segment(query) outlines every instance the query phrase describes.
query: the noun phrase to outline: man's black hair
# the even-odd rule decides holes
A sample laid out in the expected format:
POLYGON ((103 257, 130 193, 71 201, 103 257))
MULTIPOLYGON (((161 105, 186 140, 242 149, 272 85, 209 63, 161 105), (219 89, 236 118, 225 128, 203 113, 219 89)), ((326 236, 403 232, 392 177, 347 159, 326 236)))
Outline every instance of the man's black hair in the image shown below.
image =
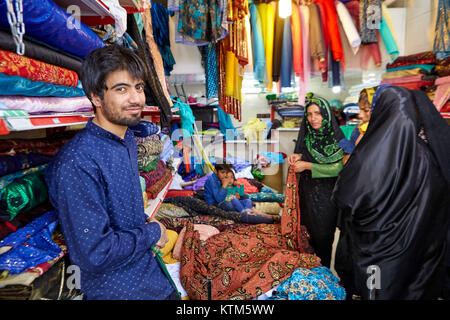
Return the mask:
MULTIPOLYGON (((92 94, 98 95, 102 100, 104 97, 104 90, 106 90, 106 79, 109 74, 116 71, 126 70, 135 78, 145 80, 147 76, 147 70, 146 66, 142 60, 133 50, 119 45, 113 44, 93 50, 87 56, 82 65, 81 75, 80 76, 84 92, 90 100, 92 94)), ((96 112, 96 108, 93 104, 94 112, 96 112)))

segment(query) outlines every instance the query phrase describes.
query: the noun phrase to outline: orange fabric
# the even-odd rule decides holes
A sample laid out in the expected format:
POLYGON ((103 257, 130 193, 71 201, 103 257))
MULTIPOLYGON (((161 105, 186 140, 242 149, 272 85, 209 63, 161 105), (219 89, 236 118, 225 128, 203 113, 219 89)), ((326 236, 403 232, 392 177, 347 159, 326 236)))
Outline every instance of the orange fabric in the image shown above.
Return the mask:
POLYGON ((74 87, 78 85, 79 78, 77 73, 75 71, 50 64, 24 56, 22 56, 10 51, 0 50, 0 73, 10 76, 20 76, 35 81, 40 81, 53 84, 74 87))
POLYGON ((266 292, 290 276, 296 268, 313 268, 320 265, 320 258, 312 254, 304 231, 300 225, 300 213, 298 203, 298 189, 296 176, 294 170, 290 167, 286 185, 284 209, 280 224, 239 225, 235 228, 226 230, 204 241, 200 241, 200 235, 195 230, 193 223, 188 223, 182 244, 180 277, 181 283, 192 300, 208 299, 207 279, 211 279, 211 295, 213 300, 252 299, 266 292))
POLYGON ((244 192, 245 194, 252 193, 257 193, 259 192, 257 187, 250 184, 248 180, 244 178, 239 178, 235 180, 239 183, 239 184, 244 185, 244 192))
POLYGON ((302 38, 301 23, 299 10, 298 6, 294 3, 292 3, 291 27, 293 49, 293 66, 294 72, 298 77, 302 73, 303 67, 303 57, 302 38))
POLYGON ((329 38, 334 60, 342 62, 341 63, 344 67, 344 54, 339 30, 338 19, 335 5, 333 0, 315 0, 316 3, 321 3, 324 10, 326 16, 324 20, 326 23, 325 25, 328 31, 329 38))

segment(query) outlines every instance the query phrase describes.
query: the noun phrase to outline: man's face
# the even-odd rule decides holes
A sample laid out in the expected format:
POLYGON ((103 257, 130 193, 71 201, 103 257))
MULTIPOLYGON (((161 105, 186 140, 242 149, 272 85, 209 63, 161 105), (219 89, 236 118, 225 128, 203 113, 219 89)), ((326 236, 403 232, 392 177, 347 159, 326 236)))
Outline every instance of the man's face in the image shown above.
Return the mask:
POLYGON ((144 83, 141 79, 136 79, 126 70, 119 70, 113 72, 106 77, 106 88, 104 91, 104 96, 103 100, 98 97, 94 102, 97 107, 97 112, 101 112, 105 119, 114 124, 125 126, 134 126, 138 124, 141 119, 141 113, 145 104, 144 83), (101 104, 97 106, 96 100, 101 104))
POLYGON ((225 179, 227 175, 227 171, 225 170, 218 170, 217 173, 218 178, 221 180, 225 179))

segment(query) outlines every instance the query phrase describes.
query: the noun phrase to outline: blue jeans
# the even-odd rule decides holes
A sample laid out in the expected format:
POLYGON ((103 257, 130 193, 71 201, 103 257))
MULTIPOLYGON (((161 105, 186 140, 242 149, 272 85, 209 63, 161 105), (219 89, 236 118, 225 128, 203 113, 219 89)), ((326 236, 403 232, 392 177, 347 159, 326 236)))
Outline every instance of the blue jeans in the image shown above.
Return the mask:
POLYGON ((218 207, 226 211, 235 211, 242 212, 245 210, 252 210, 253 203, 250 199, 246 199, 240 200, 235 198, 230 201, 224 201, 218 204, 218 207))
POLYGON ((240 222, 251 224, 273 224, 273 219, 266 217, 252 214, 248 214, 243 210, 247 209, 252 210, 252 201, 249 199, 240 200, 236 199, 232 199, 232 201, 225 201, 218 203, 218 207, 226 211, 237 211, 241 212, 240 222), (237 209, 241 208, 242 210, 237 209), (235 206, 237 203, 237 207, 235 206))

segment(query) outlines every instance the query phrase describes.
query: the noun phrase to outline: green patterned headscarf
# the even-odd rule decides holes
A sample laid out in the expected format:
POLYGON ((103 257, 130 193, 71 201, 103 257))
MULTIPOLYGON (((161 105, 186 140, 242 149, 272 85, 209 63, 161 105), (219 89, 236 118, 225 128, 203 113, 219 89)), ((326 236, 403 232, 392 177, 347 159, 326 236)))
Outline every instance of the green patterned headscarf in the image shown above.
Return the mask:
POLYGON ((309 96, 305 108, 305 115, 300 130, 295 152, 304 154, 303 159, 306 161, 313 161, 304 155, 306 149, 308 152, 317 163, 333 163, 343 159, 343 150, 339 147, 338 142, 345 137, 338 124, 336 119, 328 103, 324 98, 309 96), (306 112, 309 106, 313 105, 313 104, 318 106, 323 117, 321 129, 313 129, 307 119, 306 112))

